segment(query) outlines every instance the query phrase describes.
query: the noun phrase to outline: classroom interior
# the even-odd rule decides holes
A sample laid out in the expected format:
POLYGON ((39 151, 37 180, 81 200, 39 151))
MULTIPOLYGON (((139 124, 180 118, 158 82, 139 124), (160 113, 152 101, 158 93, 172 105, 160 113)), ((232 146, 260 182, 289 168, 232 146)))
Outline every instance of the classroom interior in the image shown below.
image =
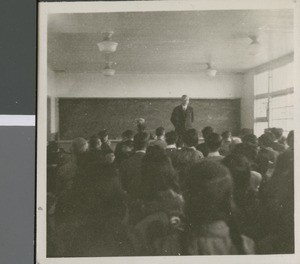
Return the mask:
POLYGON ((67 148, 72 139, 80 136, 88 138, 102 129, 108 129, 112 141, 119 141, 122 131, 135 128, 134 119, 143 117, 148 123, 148 128, 152 133, 158 126, 164 126, 167 131, 173 129, 170 119, 172 109, 178 104, 181 96, 186 93, 191 99, 190 105, 196 107, 194 126, 199 131, 207 125, 213 126, 219 134, 228 129, 236 136, 241 128, 251 129, 259 137, 267 127, 283 127, 285 137, 293 126, 293 10, 252 10, 178 11, 143 12, 50 14, 48 18, 47 140, 56 139, 67 148), (102 41, 108 32, 113 32, 111 39, 117 43, 116 51, 108 55, 100 51, 97 44, 102 41), (114 70, 114 75, 108 76, 103 73, 106 66, 114 70), (217 71, 211 74, 210 68, 217 71))
POLYGON ((48 14, 47 44, 47 256, 52 257, 77 257, 173 255, 267 254, 294 253, 294 162, 293 158, 294 102, 294 33, 293 10, 287 9, 275 10, 243 10, 148 11, 144 12, 63 13, 48 14), (182 95, 188 95, 194 112, 193 129, 189 129, 172 143, 175 154, 168 156, 166 149, 152 147, 155 138, 148 141, 149 134, 159 136, 156 128, 163 127, 166 133, 175 130, 170 118, 174 107, 180 105, 182 95), (164 251, 165 244, 156 244, 156 238, 164 235, 160 228, 145 229, 140 244, 137 238, 131 249, 131 239, 137 237, 129 229, 139 230, 153 215, 134 219, 135 215, 144 216, 158 204, 159 211, 168 202, 161 193, 171 195, 170 209, 175 205, 181 214, 167 218, 166 230, 179 232, 179 241, 174 247, 174 239, 167 240, 169 247, 164 251), (193 236, 192 227, 203 236, 205 227, 215 224, 213 216, 222 222, 223 231, 220 236, 218 225, 213 227, 216 236, 207 242, 213 249, 199 246, 199 251, 189 248, 177 249, 176 245, 190 246, 188 238, 193 236), (137 133, 137 119, 144 119, 147 130, 137 133), (117 143, 122 148, 122 161, 117 162, 117 143), (227 147, 226 155, 220 155, 219 150, 223 142, 227 147), (135 131, 128 139, 122 133, 128 130, 135 131), (205 138, 203 130, 206 126, 212 129, 205 138), (229 131, 233 137, 222 137, 224 131, 229 131), (275 135, 280 127, 282 134, 275 141, 275 135), (217 240, 225 234, 226 244, 217 240), (250 235, 244 245, 242 234, 250 235), (208 136, 214 139, 210 150, 208 136), (193 223, 193 215, 199 216, 198 220, 193 223), (153 242, 154 248, 150 250, 148 243, 153 242), (281 148, 277 151, 272 149, 273 145, 281 148), (109 136, 101 134, 105 128, 109 136), (103 145, 108 146, 109 151, 105 152, 103 145), (274 134, 268 128, 276 128, 274 134), (239 230, 240 222, 243 229, 239 230))

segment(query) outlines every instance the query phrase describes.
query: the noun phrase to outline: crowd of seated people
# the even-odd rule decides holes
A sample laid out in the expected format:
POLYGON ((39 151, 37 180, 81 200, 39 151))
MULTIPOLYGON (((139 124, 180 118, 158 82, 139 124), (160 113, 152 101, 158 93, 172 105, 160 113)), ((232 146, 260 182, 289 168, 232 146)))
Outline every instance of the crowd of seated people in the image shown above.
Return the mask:
POLYGON ((108 131, 104 129, 89 139, 74 138, 69 154, 60 149, 56 142, 49 143, 47 153, 49 183, 47 197, 47 256, 52 257, 150 256, 169 255, 225 255, 294 253, 294 134, 291 130, 286 139, 283 135, 283 130, 278 128, 268 129, 258 137, 252 133, 241 133, 240 137, 233 137, 229 131, 225 131, 221 134, 216 133, 212 127, 205 127, 202 131, 204 142, 199 144, 199 135, 196 129, 188 129, 178 143, 176 131, 167 131, 162 127, 156 128, 156 138, 151 140, 142 122, 138 127, 138 133, 128 129, 122 133, 122 139, 114 149, 110 143, 108 131))

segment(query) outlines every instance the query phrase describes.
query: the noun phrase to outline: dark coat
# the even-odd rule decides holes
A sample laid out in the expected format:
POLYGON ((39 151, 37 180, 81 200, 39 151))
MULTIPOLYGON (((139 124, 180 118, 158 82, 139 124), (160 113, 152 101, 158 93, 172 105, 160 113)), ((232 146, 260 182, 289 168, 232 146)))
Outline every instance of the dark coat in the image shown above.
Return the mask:
POLYGON ((175 130, 177 133, 182 135, 185 131, 192 128, 192 124, 194 121, 194 115, 193 108, 189 106, 186 107, 188 108, 184 111, 181 104, 180 106, 175 107, 172 113, 171 120, 171 121, 175 128, 175 130))

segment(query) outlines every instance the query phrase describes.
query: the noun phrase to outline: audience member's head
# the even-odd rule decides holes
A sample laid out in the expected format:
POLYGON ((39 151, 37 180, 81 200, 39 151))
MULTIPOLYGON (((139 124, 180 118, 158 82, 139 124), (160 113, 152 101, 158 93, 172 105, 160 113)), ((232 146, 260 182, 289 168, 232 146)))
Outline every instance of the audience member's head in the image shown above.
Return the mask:
POLYGON ((275 140, 280 140, 282 138, 283 134, 283 130, 282 128, 278 128, 274 127, 272 128, 271 129, 271 133, 275 136, 275 140))
POLYGON ((163 138, 165 135, 165 129, 162 127, 158 127, 155 132, 156 135, 158 139, 163 138))
POLYGON ((232 135, 230 131, 224 131, 222 134, 222 139, 225 141, 231 141, 232 139, 232 135))
POLYGON ((242 142, 245 143, 249 143, 257 146, 258 144, 258 140, 256 136, 257 135, 252 134, 248 134, 242 137, 242 142))
POLYGON ((105 157, 105 162, 108 164, 112 164, 114 162, 115 158, 115 154, 112 152, 110 152, 106 154, 105 157))
POLYGON ((204 140, 206 140, 207 136, 212 133, 213 133, 213 128, 209 126, 208 126, 204 128, 203 128, 201 132, 202 132, 202 137, 203 135, 204 140))
POLYGON ((243 128, 240 130, 239 137, 241 138, 245 136, 246 135, 253 134, 253 133, 252 129, 247 128, 243 128))
POLYGON ((138 133, 143 132, 146 130, 146 123, 144 118, 139 118, 135 120, 137 127, 137 129, 138 133))
POLYGON ((108 133, 107 129, 102 129, 104 130, 99 131, 98 135, 102 143, 107 142, 108 138, 108 133))
POLYGON ((245 142, 247 143, 241 143, 236 145, 232 151, 233 154, 238 155, 242 155, 246 157, 251 163, 255 162, 257 157, 258 151, 258 146, 251 143, 245 142))
POLYGON ((101 148, 101 141, 99 136, 98 135, 94 135, 90 138, 89 143, 89 149, 92 150, 100 150, 101 148))
POLYGON ((211 152, 215 152, 219 150, 221 146, 222 142, 222 139, 220 135, 216 133, 212 132, 214 133, 209 134, 205 141, 205 143, 210 153, 211 152))
POLYGON ((273 143, 275 139, 274 135, 270 132, 267 132, 265 133, 258 138, 258 142, 260 146, 261 147, 263 148, 272 147, 273 143))
POLYGON ((137 133, 134 137, 134 147, 135 151, 142 150, 146 150, 147 146, 148 146, 149 140, 150 137, 148 133, 144 132, 139 132, 141 133, 137 133))
POLYGON ((198 134, 196 129, 190 129, 186 131, 183 136, 183 142, 186 147, 193 147, 197 146, 199 138, 198 140, 198 134))
POLYGON ((175 171, 170 160, 163 149, 156 145, 152 146, 149 146, 145 155, 142 161, 142 177, 141 196, 143 199, 150 200, 154 198, 160 192, 166 191, 173 188, 176 184, 174 181, 174 175, 175 171))
POLYGON ((240 206, 243 206, 245 202, 245 196, 246 192, 250 185, 251 169, 250 164, 248 160, 244 155, 234 153, 236 154, 231 154, 226 157, 223 159, 223 163, 230 171, 233 179, 234 185, 234 199, 236 204, 240 206))
POLYGON ((74 156, 76 158, 76 162, 84 162, 83 157, 87 151, 89 146, 88 145, 88 141, 81 137, 77 137, 79 138, 76 138, 72 141, 71 152, 74 156))
POLYGON ((294 149, 294 130, 291 130, 288 135, 287 138, 287 142, 288 146, 292 149, 294 149))
POLYGON ((134 136, 134 131, 130 130, 127 130, 123 132, 122 135, 122 140, 125 141, 129 140, 133 140, 134 136))
POLYGON ((185 198, 186 200, 186 214, 189 222, 194 228, 201 227, 202 224, 208 224, 220 220, 224 220, 228 218, 230 213, 231 207, 232 187, 233 189, 230 173, 222 164, 208 160, 198 163, 191 168, 189 177, 187 180, 187 190, 185 198))
POLYGON ((178 137, 177 133, 174 131, 170 131, 166 133, 165 138, 167 145, 173 145, 177 143, 178 137))

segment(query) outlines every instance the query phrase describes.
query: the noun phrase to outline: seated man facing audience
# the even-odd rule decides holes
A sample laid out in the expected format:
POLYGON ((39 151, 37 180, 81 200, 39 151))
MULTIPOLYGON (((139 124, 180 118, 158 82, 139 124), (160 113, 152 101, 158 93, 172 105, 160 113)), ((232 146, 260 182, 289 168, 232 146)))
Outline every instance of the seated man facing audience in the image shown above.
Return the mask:
POLYGON ((146 152, 149 142, 149 134, 145 132, 139 132, 134 137, 134 154, 130 157, 124 160, 120 165, 120 172, 122 187, 128 194, 131 198, 135 199, 139 198, 140 193, 141 181, 141 168, 142 160, 146 152))
POLYGON ((167 143, 165 141, 165 129, 163 127, 159 127, 156 129, 156 133, 155 133, 157 138, 156 139, 151 145, 157 145, 162 148, 165 149, 167 145, 167 143))
POLYGON ((204 156, 205 158, 208 154, 208 150, 207 147, 205 143, 206 139, 207 138, 209 134, 213 133, 213 128, 209 126, 205 127, 201 132, 202 132, 202 137, 203 135, 204 142, 196 146, 196 149, 200 151, 204 156))
POLYGON ((175 168, 179 173, 179 183, 182 190, 183 192, 185 188, 185 183, 188 173, 189 169, 196 163, 200 162, 204 157, 202 153, 200 151, 196 150, 195 146, 197 146, 198 142, 198 134, 196 130, 194 129, 188 129, 183 136, 183 139, 184 147, 178 151, 174 159, 174 163, 173 164, 175 168))
POLYGON ((222 143, 222 139, 220 135, 216 133, 212 132, 206 139, 206 144, 208 152, 208 154, 206 158, 209 159, 217 161, 221 160, 225 157, 221 155, 220 155, 219 151, 222 143))

